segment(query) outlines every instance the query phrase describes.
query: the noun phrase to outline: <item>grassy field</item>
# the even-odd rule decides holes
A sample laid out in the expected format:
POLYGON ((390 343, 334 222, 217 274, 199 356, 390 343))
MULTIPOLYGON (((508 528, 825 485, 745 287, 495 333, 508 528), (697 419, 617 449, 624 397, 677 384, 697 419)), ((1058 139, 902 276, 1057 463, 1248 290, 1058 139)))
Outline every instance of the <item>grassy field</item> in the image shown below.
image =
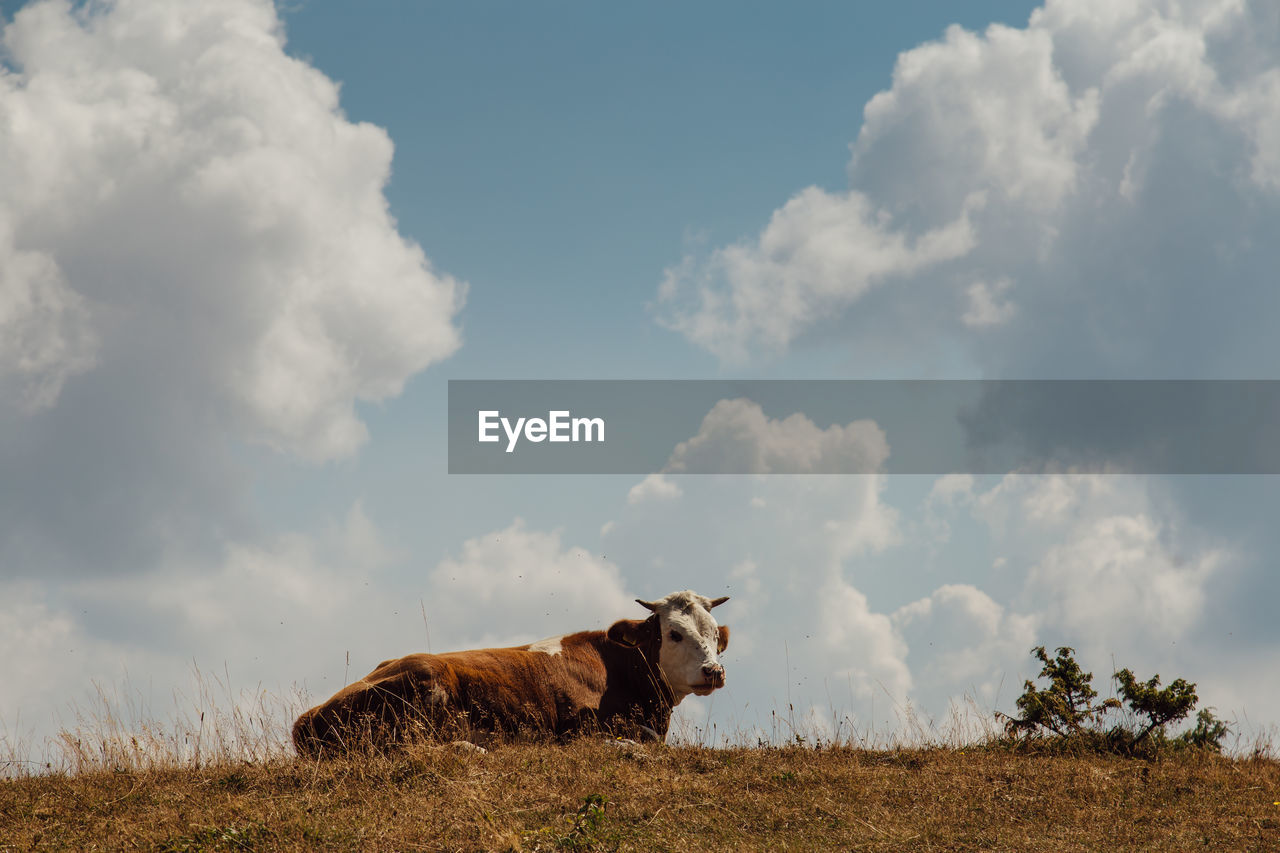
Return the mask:
POLYGON ((1280 851, 1280 762, 1270 758, 1225 758, 1193 751, 1154 761, 1098 756, 1035 755, 995 748, 892 750, 630 746, 584 739, 571 744, 507 744, 483 754, 453 747, 417 748, 399 755, 317 762, 277 758, 260 763, 221 763, 197 769, 139 769, 43 775, 0 781, 0 849, 309 850, 818 850, 1165 851, 1280 851))

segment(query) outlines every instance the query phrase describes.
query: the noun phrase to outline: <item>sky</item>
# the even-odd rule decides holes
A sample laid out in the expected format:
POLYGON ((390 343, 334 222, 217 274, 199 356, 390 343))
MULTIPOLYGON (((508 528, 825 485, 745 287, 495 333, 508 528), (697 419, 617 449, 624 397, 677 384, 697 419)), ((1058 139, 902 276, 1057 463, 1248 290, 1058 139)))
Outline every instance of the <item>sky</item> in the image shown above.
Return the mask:
MULTIPOLYGON (((0 5, 0 596, 0 738, 44 737, 99 685, 135 691, 161 715, 197 670, 223 673, 235 688, 324 697, 390 655, 523 642, 638 615, 634 601, 685 588, 732 599, 715 614, 732 628, 727 688, 679 707, 685 730, 769 731, 775 713, 893 731, 907 711, 941 722, 958 702, 1010 712, 1037 645, 1073 645, 1103 683, 1114 665, 1198 682, 1201 695, 1247 739, 1280 723, 1279 646, 1274 477, 1121 476, 1059 471, 980 476, 471 476, 447 474, 446 390, 448 379, 1130 379, 1276 379, 1280 210, 1280 10, 1264 0, 679 4, 492 3, 44 2, 0 5)), ((830 424, 744 408, 738 439, 791 452, 830 424)))

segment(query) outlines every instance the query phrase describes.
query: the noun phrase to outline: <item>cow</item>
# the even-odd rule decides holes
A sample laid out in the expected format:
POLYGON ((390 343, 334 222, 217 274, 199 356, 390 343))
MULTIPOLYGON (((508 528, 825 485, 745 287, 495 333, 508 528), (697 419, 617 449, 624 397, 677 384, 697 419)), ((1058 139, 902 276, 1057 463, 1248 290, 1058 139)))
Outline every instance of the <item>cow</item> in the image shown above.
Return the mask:
POLYGON ((729 597, 710 599, 687 589, 651 602, 635 599, 651 613, 646 619, 620 619, 606 630, 582 631, 515 647, 432 654, 414 654, 382 662, 371 673, 300 716, 293 727, 293 741, 300 756, 317 756, 344 752, 354 748, 391 746, 419 736, 443 739, 480 733, 567 738, 592 731, 637 740, 665 740, 673 708, 690 694, 704 696, 725 685, 725 671, 718 658, 728 645, 729 628, 718 625, 710 611, 729 597))

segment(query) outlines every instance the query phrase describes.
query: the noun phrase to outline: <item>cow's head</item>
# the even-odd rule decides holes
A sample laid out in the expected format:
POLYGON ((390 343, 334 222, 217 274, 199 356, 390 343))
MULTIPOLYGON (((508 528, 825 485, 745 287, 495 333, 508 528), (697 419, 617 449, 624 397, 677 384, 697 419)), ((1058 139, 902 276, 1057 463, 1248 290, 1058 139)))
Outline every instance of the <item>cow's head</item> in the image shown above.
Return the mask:
POLYGON ((671 687, 677 702, 688 694, 707 695, 725 684, 725 673, 717 657, 728 646, 729 630, 727 626, 718 626, 710 610, 728 600, 728 596, 713 600, 688 590, 671 594, 654 602, 636 601, 654 614, 647 620, 621 620, 608 630, 609 639, 627 645, 657 647, 659 667, 671 687))

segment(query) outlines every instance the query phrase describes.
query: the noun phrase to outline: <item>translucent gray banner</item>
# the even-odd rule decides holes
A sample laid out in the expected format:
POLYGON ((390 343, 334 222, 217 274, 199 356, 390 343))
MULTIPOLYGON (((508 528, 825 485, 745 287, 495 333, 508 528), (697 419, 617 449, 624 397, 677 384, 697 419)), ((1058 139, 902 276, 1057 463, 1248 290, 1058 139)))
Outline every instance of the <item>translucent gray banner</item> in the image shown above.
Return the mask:
POLYGON ((1147 474, 1280 474, 1280 380, 1126 380, 892 381, 574 380, 552 381, 454 380, 449 382, 449 472, 455 474, 845 474, 858 473, 925 474, 1065 471, 1147 474))

